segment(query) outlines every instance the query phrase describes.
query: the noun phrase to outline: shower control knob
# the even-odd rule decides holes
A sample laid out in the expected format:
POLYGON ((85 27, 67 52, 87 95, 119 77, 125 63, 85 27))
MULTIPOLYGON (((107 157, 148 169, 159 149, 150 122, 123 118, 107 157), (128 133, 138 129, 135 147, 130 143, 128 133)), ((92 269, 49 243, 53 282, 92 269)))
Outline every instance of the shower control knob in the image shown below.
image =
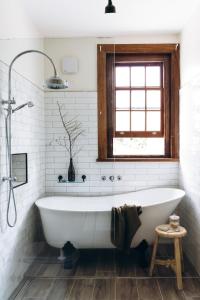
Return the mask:
POLYGON ((113 182, 115 178, 114 176, 109 176, 110 181, 113 182))
POLYGON ((103 176, 101 177, 102 181, 106 181, 106 176, 103 176))
POLYGON ((118 182, 119 181, 123 179, 122 178, 119 174, 117 177, 118 182))

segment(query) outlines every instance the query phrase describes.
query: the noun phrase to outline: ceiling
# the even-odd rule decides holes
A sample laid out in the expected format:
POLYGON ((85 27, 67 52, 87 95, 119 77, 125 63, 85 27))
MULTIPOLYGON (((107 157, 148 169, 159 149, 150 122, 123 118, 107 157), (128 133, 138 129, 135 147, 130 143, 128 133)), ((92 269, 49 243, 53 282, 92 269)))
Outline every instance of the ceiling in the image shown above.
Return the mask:
POLYGON ((42 37, 69 37, 110 36, 129 35, 139 33, 176 33, 180 32, 186 22, 200 3, 200 0, 113 0, 113 4, 116 6, 117 14, 104 14, 104 10, 107 0, 25 0, 21 0, 26 12, 37 28, 42 37))

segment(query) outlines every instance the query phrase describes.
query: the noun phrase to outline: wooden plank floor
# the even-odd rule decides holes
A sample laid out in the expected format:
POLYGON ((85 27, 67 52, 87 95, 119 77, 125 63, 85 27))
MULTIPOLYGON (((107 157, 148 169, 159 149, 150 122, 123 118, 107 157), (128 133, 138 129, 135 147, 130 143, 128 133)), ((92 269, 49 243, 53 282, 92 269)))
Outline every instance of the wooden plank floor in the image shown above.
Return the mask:
MULTIPOLYGON (((157 267, 152 278, 148 277, 148 270, 140 268, 134 255, 126 256, 122 255, 114 250, 93 250, 81 251, 81 255, 77 266, 71 270, 64 270, 63 265, 57 261, 58 251, 54 249, 49 249, 39 257, 35 261, 28 270, 22 283, 15 294, 9 299, 16 300, 95 300, 188 300, 200 300, 200 279, 194 268, 185 257, 185 269, 183 275, 184 291, 178 291, 176 287, 176 282, 174 273, 169 269, 162 267, 157 267)), ((171 255, 166 252, 166 247, 160 248, 161 255, 167 257, 171 255)))

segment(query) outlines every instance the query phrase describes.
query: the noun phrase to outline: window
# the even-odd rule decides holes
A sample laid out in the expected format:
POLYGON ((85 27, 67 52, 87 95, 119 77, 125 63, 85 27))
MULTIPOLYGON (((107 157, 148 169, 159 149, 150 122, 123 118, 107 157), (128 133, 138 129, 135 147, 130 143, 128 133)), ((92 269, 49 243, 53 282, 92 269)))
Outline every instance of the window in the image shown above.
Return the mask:
POLYGON ((98 125, 99 161, 109 160, 167 160, 178 159, 178 122, 179 114, 178 110, 179 80, 179 49, 178 45, 169 44, 171 45, 98 45, 98 125))

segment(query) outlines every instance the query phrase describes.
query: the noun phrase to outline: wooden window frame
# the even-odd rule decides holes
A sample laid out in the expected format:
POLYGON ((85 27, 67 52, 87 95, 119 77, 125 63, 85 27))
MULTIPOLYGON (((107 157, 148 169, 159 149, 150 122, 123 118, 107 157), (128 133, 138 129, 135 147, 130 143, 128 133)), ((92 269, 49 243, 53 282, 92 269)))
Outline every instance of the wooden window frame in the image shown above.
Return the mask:
POLYGON ((135 45, 121 44, 116 45, 110 44, 104 45, 97 45, 97 57, 98 79, 98 156, 97 161, 179 161, 179 90, 180 86, 179 67, 179 44, 133 44, 135 45), (121 156, 112 156, 112 145, 107 141, 111 141, 113 136, 113 121, 111 117, 108 113, 110 108, 107 106, 111 104, 107 102, 107 98, 112 99, 108 92, 113 93, 112 78, 109 77, 115 75, 108 73, 109 64, 113 64, 112 58, 109 61, 109 57, 115 58, 117 55, 117 63, 120 56, 126 55, 127 58, 133 54, 141 58, 141 61, 144 61, 144 56, 147 55, 152 58, 152 61, 159 60, 159 57, 166 57, 166 64, 162 66, 168 70, 169 78, 165 76, 164 81, 169 80, 169 82, 164 84, 166 85, 165 105, 169 107, 165 111, 165 128, 161 128, 164 132, 165 140, 168 140, 165 144, 165 155, 161 156, 156 155, 144 156, 129 156, 125 155, 121 156))

